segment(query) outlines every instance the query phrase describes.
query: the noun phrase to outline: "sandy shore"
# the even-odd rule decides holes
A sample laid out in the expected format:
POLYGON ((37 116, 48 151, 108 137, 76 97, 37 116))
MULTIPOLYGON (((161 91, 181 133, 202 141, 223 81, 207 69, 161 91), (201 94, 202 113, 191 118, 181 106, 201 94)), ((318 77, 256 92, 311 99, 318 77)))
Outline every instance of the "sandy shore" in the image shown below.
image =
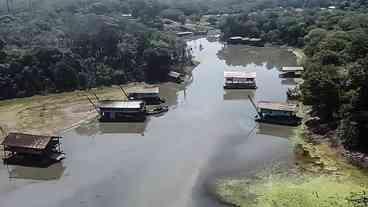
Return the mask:
MULTIPOLYGON (((98 115, 95 109, 86 97, 89 96, 94 102, 96 99, 93 94, 94 92, 100 99, 108 99, 121 100, 125 99, 120 88, 117 86, 94 89, 87 91, 78 91, 47 95, 48 96, 35 96, 31 97, 0 101, 0 141, 8 132, 17 132, 38 134, 49 135, 53 135, 80 124, 82 122, 94 118, 98 115)), ((123 87, 129 90, 134 87, 142 87, 148 85, 137 83, 139 84, 130 84, 123 87)))

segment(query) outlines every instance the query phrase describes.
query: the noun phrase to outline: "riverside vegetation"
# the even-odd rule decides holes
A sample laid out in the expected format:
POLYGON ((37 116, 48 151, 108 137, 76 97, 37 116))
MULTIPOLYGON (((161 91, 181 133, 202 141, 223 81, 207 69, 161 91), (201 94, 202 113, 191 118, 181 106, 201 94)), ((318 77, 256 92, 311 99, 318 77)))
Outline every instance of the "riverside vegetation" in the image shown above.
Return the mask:
POLYGON ((185 42, 177 39, 173 36, 162 31, 161 14, 168 7, 158 2, 144 1, 57 1, 7 1, 0 12, 0 99, 6 99, 55 92, 71 91, 77 89, 85 89, 93 87, 139 81, 155 82, 164 81, 167 75, 168 71, 180 65, 190 64, 191 60, 190 52, 186 50, 185 42))
MULTIPOLYGON (((162 18, 167 18, 184 23, 186 18, 197 19, 203 14, 220 13, 232 13, 229 17, 220 21, 219 26, 223 33, 224 38, 237 35, 253 37, 260 37, 270 43, 303 48, 307 57, 304 61, 305 72, 303 77, 304 82, 301 86, 302 102, 310 107, 308 113, 312 120, 305 123, 309 133, 302 133, 304 138, 317 137, 330 139, 335 146, 342 146, 347 150, 362 153, 368 153, 368 143, 364 136, 367 132, 368 86, 368 27, 367 2, 358 0, 345 1, 339 0, 274 0, 242 1, 238 0, 202 2, 202 1, 148 1, 143 0, 131 1, 126 0, 100 1, 48 1, 38 0, 24 1, 6 0, 2 7, 0 19, 0 99, 5 99, 94 87, 103 85, 120 84, 133 81, 163 81, 168 71, 175 66, 188 63, 191 59, 190 54, 185 48, 185 43, 162 31, 162 18)), ((327 206, 366 206, 367 177, 362 172, 332 158, 338 169, 328 173, 322 169, 303 176, 292 176, 286 179, 290 174, 270 177, 260 175, 258 180, 232 180, 218 183, 218 191, 223 201, 239 206, 327 206)), ((338 154, 330 153, 335 158, 338 154)))
MULTIPOLYGON (((313 165, 305 165, 304 161, 298 168, 314 172, 294 179, 284 176, 274 176, 270 179, 258 179, 252 181, 240 179, 220 181, 217 189, 223 201, 239 206, 366 206, 367 177, 364 173, 346 163, 340 152, 352 158, 351 154, 360 154, 359 158, 363 157, 368 151, 367 135, 368 87, 368 19, 366 2, 360 1, 330 1, 325 5, 305 6, 306 1, 295 1, 304 6, 255 9, 227 18, 220 26, 225 38, 238 35, 253 37, 260 37, 270 43, 303 48, 306 57, 303 63, 305 70, 303 77, 304 81, 301 85, 301 101, 305 106, 305 123, 301 129, 299 134, 302 139, 297 139, 297 151, 312 158, 313 165), (316 165, 323 167, 312 168, 316 165)), ((365 159, 357 164, 366 167, 365 159)))

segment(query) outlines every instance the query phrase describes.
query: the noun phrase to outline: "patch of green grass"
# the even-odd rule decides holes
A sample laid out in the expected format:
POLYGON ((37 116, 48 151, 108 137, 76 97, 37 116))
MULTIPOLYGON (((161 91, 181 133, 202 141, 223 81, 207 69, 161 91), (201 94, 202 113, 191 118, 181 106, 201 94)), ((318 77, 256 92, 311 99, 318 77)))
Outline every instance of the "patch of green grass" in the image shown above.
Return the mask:
POLYGON ((265 181, 252 182, 249 180, 235 179, 219 181, 217 188, 217 193, 223 201, 241 207, 245 206, 250 207, 353 207, 353 204, 347 200, 351 195, 351 193, 356 193, 365 191, 368 189, 363 186, 345 179, 334 177, 320 176, 322 177, 298 178, 272 178, 265 181))

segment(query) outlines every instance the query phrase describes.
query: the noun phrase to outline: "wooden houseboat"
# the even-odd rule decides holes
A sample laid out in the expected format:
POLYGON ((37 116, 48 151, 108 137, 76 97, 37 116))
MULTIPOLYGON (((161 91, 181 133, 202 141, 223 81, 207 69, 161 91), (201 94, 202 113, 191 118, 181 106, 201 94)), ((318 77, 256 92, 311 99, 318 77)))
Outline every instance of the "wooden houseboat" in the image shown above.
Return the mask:
POLYGON ((16 160, 49 161, 59 161, 65 158, 65 155, 62 150, 60 141, 62 137, 54 136, 47 136, 37 135, 18 133, 9 133, 1 144, 3 146, 4 154, 3 158, 5 162, 12 160, 16 160))
POLYGON ((302 73, 304 70, 304 68, 302 67, 282 67, 281 72, 282 72, 279 76, 282 78, 297 78, 301 77, 302 73))
POLYGON ((300 124, 301 124, 301 118, 296 115, 297 109, 297 104, 286 103, 282 102, 278 102, 260 101, 257 106, 257 110, 258 116, 257 115, 256 121, 261 122, 274 124, 285 125, 296 126, 300 124))
POLYGON ((249 99, 255 108, 256 108, 258 116, 257 115, 256 120, 257 122, 261 122, 273 124, 286 125, 293 126, 297 126, 302 123, 301 122, 302 119, 296 115, 298 107, 298 105, 296 104, 280 102, 262 101, 258 102, 258 103, 257 107, 250 96, 249 99))
POLYGON ((145 101, 146 105, 158 105, 166 102, 164 100, 160 98, 159 87, 150 87, 148 88, 143 88, 127 89, 128 99, 131 100, 140 100, 145 101))
POLYGON ((248 73, 250 72, 240 71, 225 71, 224 74, 225 83, 224 86, 225 89, 255 89, 257 88, 255 79, 256 77, 256 73, 254 72, 248 73))
POLYGON ((144 121, 146 118, 146 111, 145 102, 143 101, 125 101, 107 100, 103 100, 105 101, 100 101, 97 107, 100 115, 100 121, 108 122, 121 121, 121 122, 126 121, 144 121))

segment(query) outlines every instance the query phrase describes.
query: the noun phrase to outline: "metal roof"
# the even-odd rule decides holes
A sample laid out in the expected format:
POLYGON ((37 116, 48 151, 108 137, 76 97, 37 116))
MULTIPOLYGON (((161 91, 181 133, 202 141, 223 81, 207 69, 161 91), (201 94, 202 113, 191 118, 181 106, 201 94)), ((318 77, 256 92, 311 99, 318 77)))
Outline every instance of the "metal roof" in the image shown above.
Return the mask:
POLYGON ((229 38, 231 40, 243 40, 243 37, 239 36, 234 36, 229 38))
POLYGON ((54 136, 46 136, 36 135, 17 133, 9 133, 9 135, 3 140, 2 145, 10 147, 15 147, 32 149, 41 150, 45 149, 54 136))
POLYGON ((282 67, 281 71, 286 72, 300 71, 304 71, 304 68, 302 67, 282 67))
POLYGON ((278 111, 284 111, 295 112, 297 109, 297 104, 293 104, 284 102, 275 102, 265 101, 262 101, 258 102, 258 108, 262 109, 266 109, 278 111))
POLYGON ((189 35, 194 33, 192 32, 179 32, 175 34, 179 35, 189 35))
POLYGON ((134 93, 157 93, 158 95, 159 91, 159 87, 135 87, 133 88, 128 88, 127 91, 129 94, 134 93))
POLYGON ((118 101, 110 100, 106 100, 104 101, 100 101, 99 103, 99 107, 102 108, 116 108, 123 109, 121 108, 137 109, 141 108, 141 107, 144 102, 142 101, 118 101))
POLYGON ((256 72, 252 72, 238 71, 224 71, 224 77, 227 78, 250 78, 255 79, 256 77, 256 72))

